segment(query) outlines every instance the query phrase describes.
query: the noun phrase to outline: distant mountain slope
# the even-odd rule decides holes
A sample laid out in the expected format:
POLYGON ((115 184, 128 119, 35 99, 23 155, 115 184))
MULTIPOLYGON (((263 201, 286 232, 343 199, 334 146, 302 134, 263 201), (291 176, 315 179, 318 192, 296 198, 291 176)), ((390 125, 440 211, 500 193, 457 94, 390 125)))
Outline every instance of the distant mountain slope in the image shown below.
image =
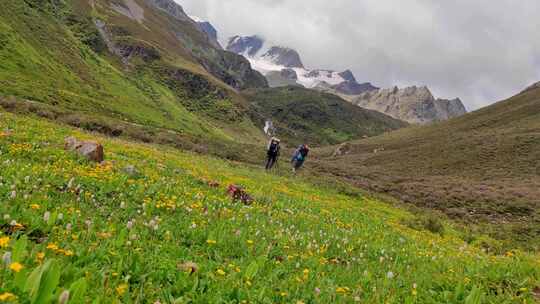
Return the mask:
POLYGON ((363 137, 376 135, 406 126, 406 123, 377 112, 360 108, 351 104, 337 96, 299 87, 283 87, 281 88, 259 89, 252 89, 243 92, 245 97, 250 101, 253 111, 252 118, 258 125, 262 125, 267 120, 271 121, 277 130, 277 135, 288 142, 296 144, 305 143, 317 145, 328 144, 333 144, 363 137))
POLYGON ((446 120, 463 115, 467 112, 463 104, 460 99, 447 100, 443 99, 436 99, 427 87, 418 87, 415 86, 401 89, 396 87, 388 89, 377 90, 373 90, 361 94, 351 100, 355 104, 362 107, 375 110, 386 114, 398 119, 413 123, 423 124, 446 120))
POLYGON ((321 161, 319 169, 330 174, 343 177, 358 185, 396 196, 409 203, 440 210, 459 220, 486 224, 493 235, 512 241, 525 242, 533 241, 530 246, 540 246, 540 158, 540 88, 533 87, 516 96, 483 109, 443 123, 422 127, 412 127, 381 136, 351 143, 341 148, 339 157, 332 157, 335 149, 329 149, 324 152, 328 157, 321 161))

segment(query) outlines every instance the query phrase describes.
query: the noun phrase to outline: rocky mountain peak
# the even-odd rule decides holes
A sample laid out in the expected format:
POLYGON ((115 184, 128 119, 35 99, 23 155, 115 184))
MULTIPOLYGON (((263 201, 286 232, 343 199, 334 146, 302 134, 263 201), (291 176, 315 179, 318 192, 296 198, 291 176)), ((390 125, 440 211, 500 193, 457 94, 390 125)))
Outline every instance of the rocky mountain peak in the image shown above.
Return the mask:
POLYGON ((356 82, 357 81, 353 73, 349 70, 342 71, 344 72, 339 73, 339 77, 340 76, 347 81, 354 82, 356 82))
POLYGON ((261 37, 254 35, 252 36, 234 36, 230 38, 228 43, 226 47, 226 50, 234 53, 247 55, 249 57, 253 57, 263 48, 264 41, 261 37))
POLYGON ((449 119, 468 113, 460 99, 454 99, 450 100, 444 99, 436 99, 427 86, 412 86, 401 89, 397 87, 371 91, 360 94, 357 98, 353 99, 353 103, 362 107, 378 111, 399 119, 415 124, 425 124, 449 119))
POLYGON ((277 65, 280 65, 289 68, 305 68, 301 60, 299 53, 295 50, 290 48, 277 46, 272 46, 262 57, 266 59, 277 65))

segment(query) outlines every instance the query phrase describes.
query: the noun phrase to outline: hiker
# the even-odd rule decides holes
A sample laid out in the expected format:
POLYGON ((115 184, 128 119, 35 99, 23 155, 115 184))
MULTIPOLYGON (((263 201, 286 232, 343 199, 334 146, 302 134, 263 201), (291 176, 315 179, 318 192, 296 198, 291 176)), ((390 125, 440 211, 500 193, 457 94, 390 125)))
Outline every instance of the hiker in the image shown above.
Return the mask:
POLYGON ((303 144, 295 151, 291 160, 291 163, 293 167, 292 171, 295 173, 302 167, 307 157, 309 152, 309 148, 307 144, 303 144))
POLYGON ((276 163, 277 162, 280 155, 280 141, 278 138, 272 137, 268 145, 267 150, 267 157, 266 170, 270 170, 276 163))

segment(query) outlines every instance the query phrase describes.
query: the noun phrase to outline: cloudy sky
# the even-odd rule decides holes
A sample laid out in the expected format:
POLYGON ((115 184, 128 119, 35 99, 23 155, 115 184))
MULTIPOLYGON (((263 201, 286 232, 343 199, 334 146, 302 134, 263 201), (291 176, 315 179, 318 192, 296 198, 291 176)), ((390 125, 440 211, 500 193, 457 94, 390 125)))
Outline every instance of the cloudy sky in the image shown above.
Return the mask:
POLYGON ((258 34, 275 43, 297 49, 301 54, 305 65, 309 68, 323 68, 339 70, 352 69, 359 81, 369 81, 380 87, 416 85, 428 85, 437 97, 447 98, 460 97, 469 109, 473 110, 513 95, 532 83, 540 80, 540 0, 455 0, 451 1, 427 0, 267 0, 175 0, 184 7, 187 13, 211 21, 219 31, 221 41, 233 35, 247 35, 258 34))

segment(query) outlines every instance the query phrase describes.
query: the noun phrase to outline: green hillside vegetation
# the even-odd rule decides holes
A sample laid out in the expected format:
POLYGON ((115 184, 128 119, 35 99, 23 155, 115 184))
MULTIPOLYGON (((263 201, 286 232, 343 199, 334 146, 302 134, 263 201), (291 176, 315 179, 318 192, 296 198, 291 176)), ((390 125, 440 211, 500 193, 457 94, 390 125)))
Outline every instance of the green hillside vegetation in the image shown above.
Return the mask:
POLYGON ((538 251, 540 240, 540 89, 531 89, 507 100, 456 119, 426 127, 412 127, 378 137, 354 142, 345 146, 346 154, 339 157, 332 157, 335 148, 327 148, 321 151, 324 159, 319 164, 320 171, 344 178, 363 188, 368 188, 376 192, 389 194, 411 204, 442 211, 452 218, 467 224, 477 224, 482 232, 488 232, 494 237, 506 240, 511 247, 517 244, 538 251))
MULTIPOLYGON (((238 93, 237 89, 266 86, 264 77, 250 68, 248 61, 241 56, 214 48, 203 33, 197 29, 192 21, 176 18, 169 12, 154 8, 149 0, 89 0, 66 1, 6 0, 0 13, 0 95, 0 99, 13 101, 5 109, 24 108, 49 118, 113 136, 125 135, 148 142, 168 143, 182 148, 250 162, 258 161, 263 155, 254 156, 265 141, 260 120, 252 120, 255 111, 251 103, 238 93), (125 11, 135 14, 135 7, 143 11, 142 16, 126 16, 125 11)), ((360 133, 343 124, 326 126, 323 133, 316 129, 302 131, 302 137, 331 142, 353 138, 360 133)), ((378 126, 365 125, 366 133, 382 132, 389 121, 389 129, 395 127, 395 122, 384 116, 374 123, 378 126)), ((312 124, 310 116, 304 116, 302 124, 312 124)))
POLYGON ((0 252, 4 263, 0 272, 0 298, 16 303, 56 303, 66 289, 70 292, 70 303, 147 303, 345 303, 531 303, 535 300, 540 282, 540 266, 538 257, 517 251, 496 255, 486 253, 474 244, 468 244, 445 222, 443 235, 409 228, 402 222, 414 220, 414 215, 369 198, 345 196, 328 187, 313 186, 297 179, 265 174, 260 170, 203 156, 198 156, 163 147, 132 143, 83 133, 29 116, 22 117, 0 111, 0 196, 5 201, 0 206, 0 252), (99 140, 105 146, 106 162, 98 166, 62 149, 65 136, 99 140), (255 201, 250 205, 232 201, 224 192, 229 184, 242 184, 255 201), (126 171, 128 165, 135 165, 135 171, 126 171))
POLYGON ((265 120, 271 119, 280 137, 296 144, 305 143, 314 143, 319 145, 334 144, 354 139, 376 135, 403 127, 408 124, 377 112, 363 109, 353 105, 334 95, 294 86, 288 87, 247 90, 243 92, 252 105, 252 119, 260 125, 264 125, 265 120))

